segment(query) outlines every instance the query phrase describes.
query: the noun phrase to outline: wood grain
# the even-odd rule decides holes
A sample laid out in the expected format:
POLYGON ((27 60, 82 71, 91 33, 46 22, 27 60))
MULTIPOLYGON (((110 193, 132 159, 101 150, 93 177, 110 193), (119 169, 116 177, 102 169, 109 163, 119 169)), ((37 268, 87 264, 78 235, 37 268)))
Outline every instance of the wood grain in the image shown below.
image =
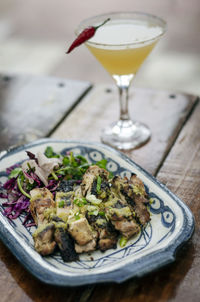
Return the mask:
POLYGON ((89 88, 90 84, 86 82, 75 81, 50 77, 42 77, 6 75, 0 75, 0 150, 6 149, 9 146, 18 144, 19 145, 48 135, 67 114, 89 88))
POLYGON ((89 301, 94 302, 127 301, 146 301, 150 302, 157 301, 192 301, 199 302, 200 292, 200 212, 200 133, 199 128, 200 104, 198 104, 187 123, 183 128, 175 144, 168 155, 159 172, 157 178, 182 199, 190 208, 194 214, 196 223, 194 235, 180 250, 177 254, 177 260, 173 263, 157 272, 152 273, 140 279, 130 280, 120 285, 101 285, 97 286, 89 301))
MULTIPOLYGON (((89 302, 108 301, 162 301, 173 300, 177 290, 181 297, 181 286, 185 292, 190 283, 190 278, 193 269, 198 278, 198 261, 196 249, 199 234, 195 234, 191 242, 185 245, 178 255, 178 260, 173 264, 161 270, 157 273, 155 272, 139 280, 130 280, 120 285, 104 285, 69 288, 60 288, 46 285, 37 280, 27 272, 1 242, 0 245, 0 290, 2 294, 1 302, 13 301, 11 302, 32 301, 40 302, 47 301, 89 302)), ((190 139, 193 127, 197 128, 199 109, 195 108, 196 98, 191 96, 180 94, 172 94, 168 92, 147 90, 137 90, 135 93, 131 92, 132 98, 134 93, 135 99, 130 105, 131 114, 150 125, 153 133, 151 141, 140 149, 128 152, 128 155, 139 163, 146 169, 155 174, 162 165, 161 171, 158 175, 163 182, 169 182, 171 175, 171 170, 176 169, 177 174, 173 189, 182 188, 185 178, 181 179, 181 184, 177 185, 184 168, 181 154, 186 151, 186 156, 196 150, 196 142, 200 140, 197 132, 192 146, 190 139), (178 138, 179 143, 176 148, 176 138, 184 124, 186 123, 178 138), (191 114, 192 108, 196 109, 186 124, 187 118, 191 114), (163 161, 167 155, 166 166, 163 161), (173 150, 169 152, 173 144, 173 150), (186 134, 187 138, 182 133, 186 134)), ((116 91, 112 87, 98 86, 87 95, 52 134, 52 138, 97 140, 100 130, 106 123, 118 117, 118 103, 116 91)), ((197 165, 200 159, 195 152, 187 169, 189 174, 191 165, 195 168, 193 158, 196 162, 196 170, 193 169, 192 175, 187 174, 187 179, 191 180, 191 188, 187 191, 190 197, 199 196, 198 185, 199 169, 197 165)), ((33 86, 26 86, 25 78, 20 84, 17 80, 10 84, 10 89, 4 87, 1 91, 7 91, 9 98, 12 98, 12 91, 16 91, 16 95, 20 95, 24 88, 33 86)), ((199 295, 199 288, 195 283, 192 289, 199 295)), ((12 136, 7 138, 7 143, 14 141, 12 136)), ((38 129, 43 132, 43 125, 39 124, 38 129)), ((26 95, 33 91, 26 88, 26 95)), ((197 200, 194 210, 199 208, 197 200)), ((51 118, 48 123, 52 124, 51 118)), ((179 191, 175 192, 180 196, 179 191)))
MULTIPOLYGON (((173 93, 165 91, 161 91, 137 89, 130 90, 130 114, 133 119, 142 121, 148 125, 152 132, 152 136, 149 142, 141 148, 125 153, 136 162, 154 175, 162 162, 168 152, 192 107, 197 97, 183 94, 173 93)), ((93 88, 85 98, 57 129, 53 134, 53 138, 70 139, 76 139, 90 141, 99 141, 101 129, 113 121, 118 119, 119 109, 118 95, 115 86, 98 85, 97 87, 93 88)))
POLYGON ((52 286, 47 285, 42 283, 25 270, 22 266, 4 245, 0 242, 0 285, 1 295, 0 302, 23 302, 36 301, 46 302, 65 301, 74 302, 75 300, 79 300, 80 295, 83 290, 81 287, 72 289, 70 288, 60 288, 52 286))

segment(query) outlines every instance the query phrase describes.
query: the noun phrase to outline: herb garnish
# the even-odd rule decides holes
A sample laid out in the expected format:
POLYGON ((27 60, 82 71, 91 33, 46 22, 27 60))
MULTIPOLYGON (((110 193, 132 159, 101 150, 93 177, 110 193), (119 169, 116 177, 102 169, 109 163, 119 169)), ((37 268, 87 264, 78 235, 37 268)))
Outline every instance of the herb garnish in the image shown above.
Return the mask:
POLYGON ((101 186, 102 180, 100 176, 97 176, 97 184, 96 189, 98 194, 99 194, 101 190, 101 186))
POLYGON ((65 202, 66 201, 63 200, 59 201, 58 206, 59 208, 63 208, 65 204, 65 202))

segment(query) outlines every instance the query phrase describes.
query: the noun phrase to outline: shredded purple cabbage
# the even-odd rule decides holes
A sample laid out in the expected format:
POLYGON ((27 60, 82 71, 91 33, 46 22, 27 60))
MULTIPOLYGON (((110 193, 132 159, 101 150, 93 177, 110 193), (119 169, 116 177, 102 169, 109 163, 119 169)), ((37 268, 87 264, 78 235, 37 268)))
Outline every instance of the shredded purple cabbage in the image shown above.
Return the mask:
MULTIPOLYGON (((24 219, 23 224, 25 227, 29 227, 35 225, 34 221, 29 208, 30 204, 29 198, 24 195, 25 192, 29 192, 31 189, 44 187, 43 183, 35 173, 33 168, 27 171, 23 170, 23 174, 27 180, 24 183, 24 192, 22 187, 19 186, 19 180, 17 184, 17 178, 20 177, 18 173, 17 175, 19 176, 8 179, 4 184, 0 183, 0 198, 7 200, 2 204, 4 209, 3 214, 9 219, 15 219, 23 214, 24 219)), ((51 192, 55 198, 56 190, 59 185, 61 180, 63 179, 63 175, 57 175, 58 179, 50 179, 46 188, 51 192)), ((7 175, 9 176, 13 169, 20 167, 21 169, 21 164, 16 164, 7 168, 6 171, 7 175)), ((35 160, 38 165, 38 159, 34 154, 29 151, 25 151, 30 159, 35 160)), ((76 184, 81 184, 81 180, 76 180, 76 184)), ((68 150, 65 155, 69 155, 71 154, 68 150)), ((80 162, 80 159, 77 160, 80 162)))
MULTIPOLYGON (((28 214, 29 212, 29 199, 20 192, 18 188, 17 182, 17 178, 11 178, 6 181, 3 185, 1 183, 0 188, 1 192, 0 193, 0 198, 7 199, 7 201, 1 204, 4 208, 4 210, 3 214, 8 218, 12 220, 12 219, 16 219, 18 217, 23 213, 28 214)), ((13 166, 8 168, 7 171, 12 171, 15 167, 16 169, 16 165, 13 166)), ((31 222, 33 222, 33 219, 31 219, 31 222)))
MULTIPOLYGON (((0 184, 0 198, 8 200, 1 205, 5 208, 3 213, 7 218, 12 220, 18 218, 21 214, 25 214, 25 217, 23 223, 24 226, 27 227, 35 226, 35 223, 31 214, 29 207, 30 203, 29 199, 20 192, 17 183, 17 178, 12 178, 7 180, 4 184, 0 184)), ((25 171, 23 171, 23 172, 28 179, 31 180, 35 181, 37 183, 37 187, 41 187, 44 185, 43 184, 35 173, 31 171, 30 174, 25 171)), ((57 189, 59 183, 59 179, 58 181, 54 180, 49 180, 49 182, 47 187, 53 194, 56 189, 57 189)), ((14 165, 10 167, 5 171, 9 174, 12 170, 20 166, 18 165, 14 165)))
POLYGON ((7 181, 6 182, 3 186, 3 188, 7 190, 11 190, 14 189, 16 182, 16 178, 12 178, 7 181))
POLYGON ((33 172, 32 173, 31 171, 30 176, 38 185, 40 187, 43 185, 41 181, 37 175, 33 172))
POLYGON ((4 198, 2 199, 7 198, 8 195, 4 193, 0 192, 0 198, 4 198))
POLYGON ((8 201, 3 203, 3 207, 5 207, 3 214, 8 218, 11 219, 15 219, 19 216, 20 216, 22 212, 27 212, 25 211, 29 209, 29 199, 25 196, 19 193, 20 194, 16 194, 14 193, 10 192, 3 198, 7 198, 8 201))
POLYGON ((47 187, 46 188, 50 190, 52 192, 56 190, 59 184, 59 181, 55 180, 50 180, 47 187))
POLYGON ((42 186, 42 182, 41 181, 35 173, 31 171, 30 173, 31 174, 27 173, 24 169, 23 172, 26 177, 27 178, 33 182, 35 181, 40 188, 42 186))

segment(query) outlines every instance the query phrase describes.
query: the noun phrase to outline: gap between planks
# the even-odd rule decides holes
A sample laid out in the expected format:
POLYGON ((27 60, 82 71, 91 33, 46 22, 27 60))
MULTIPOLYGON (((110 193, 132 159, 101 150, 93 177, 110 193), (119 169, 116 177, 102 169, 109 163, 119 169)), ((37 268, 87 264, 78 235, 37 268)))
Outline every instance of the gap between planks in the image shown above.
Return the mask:
POLYGON ((97 285, 86 289, 86 295, 83 293, 79 302, 101 302, 104 294, 106 291, 106 302, 119 301, 121 295, 124 297, 124 301, 128 302, 135 301, 142 301, 145 296, 147 301, 167 301, 172 299, 175 301, 198 301, 200 294, 199 284, 200 276, 200 272, 199 268, 200 264, 200 243, 199 241, 200 219, 199 215, 200 211, 200 190, 199 183, 200 175, 199 168, 200 156, 199 152, 200 144, 199 120, 200 112, 200 103, 198 100, 189 114, 183 127, 177 137, 176 141, 173 145, 157 175, 158 179, 165 184, 189 206, 195 216, 196 224, 196 230, 192 237, 177 254, 177 258, 175 262, 168 266, 159 270, 142 278, 134 280, 130 280, 120 285, 113 284, 97 285), (152 282, 154 286, 148 286, 152 282))
MULTIPOLYGON (((158 143, 157 146, 160 146, 156 152, 157 155, 160 151, 160 156, 155 160, 153 167, 147 164, 145 168, 150 170, 154 175, 158 173, 169 153, 171 149, 175 144, 177 138, 181 132, 183 125, 185 125, 187 121, 195 109, 198 102, 196 97, 187 95, 165 92, 161 91, 157 92, 150 90, 141 90, 137 89, 135 93, 131 91, 131 98, 133 95, 137 96, 135 107, 134 105, 130 108, 131 114, 136 116, 151 124, 152 131, 156 133, 151 142, 142 148, 131 152, 126 152, 128 156, 139 161, 140 161, 140 151, 146 149, 143 153, 142 158, 148 157, 150 150, 154 150, 153 145, 155 142, 161 140, 162 144, 158 143), (166 123, 171 126, 168 130, 162 128, 160 132, 156 130, 165 115, 165 118, 171 120, 166 123), (162 115, 156 120, 156 116, 161 109, 162 115), (162 143, 162 129, 164 130, 165 139, 162 143), (152 112, 149 115, 148 111, 152 112), (142 98, 142 105, 141 102, 141 96, 142 98)), ((118 106, 115 106, 117 100, 113 101, 117 96, 115 89, 112 87, 104 85, 100 85, 93 88, 77 107, 68 116, 52 135, 53 137, 60 138, 76 139, 99 140, 99 131, 105 123, 110 122, 114 117, 117 118, 118 106), (92 134, 88 138, 88 132, 92 134), (90 128, 92 128, 92 132, 90 132, 90 128)), ((93 301, 92 295, 97 288, 95 284, 94 285, 86 286, 77 302, 93 301)))
MULTIPOLYGON (((149 172, 154 175, 169 151, 176 138, 195 103, 196 97, 189 95, 168 92, 166 91, 158 91, 147 89, 130 89, 130 116, 134 119, 139 120, 149 125, 152 132, 152 136, 149 142, 141 148, 124 152, 129 157, 149 172)), ((96 85, 67 117, 59 127, 50 136, 59 139, 66 139, 86 141, 100 141, 100 133, 102 128, 113 121, 118 119, 119 113, 119 104, 117 91, 114 86, 100 85, 96 85)))

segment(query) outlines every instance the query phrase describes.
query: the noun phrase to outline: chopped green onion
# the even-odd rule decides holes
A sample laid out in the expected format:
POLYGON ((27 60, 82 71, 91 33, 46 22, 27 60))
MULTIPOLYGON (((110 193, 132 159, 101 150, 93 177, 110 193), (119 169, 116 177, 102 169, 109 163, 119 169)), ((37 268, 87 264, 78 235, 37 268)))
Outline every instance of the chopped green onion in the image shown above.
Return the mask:
POLYGON ((122 236, 119 241, 119 243, 120 247, 124 247, 127 243, 128 239, 126 237, 122 236))
POLYGON ((87 202, 88 200, 91 204, 95 205, 99 205, 101 202, 102 204, 102 200, 97 198, 96 197, 95 195, 91 194, 86 196, 87 202))
POLYGON ((55 180, 58 180, 58 178, 54 171, 52 171, 51 174, 55 180))
POLYGON ((59 201, 58 206, 59 208, 63 208, 65 204, 64 200, 60 200, 62 201, 59 201))
POLYGON ((75 203, 73 204, 79 205, 77 206, 82 207, 83 205, 83 203, 81 201, 81 199, 80 201, 77 197, 73 202, 75 203))
POLYGON ((150 197, 149 202, 150 205, 154 203, 154 199, 152 197, 151 199, 150 197))
POLYGON ((80 213, 78 211, 76 214, 75 212, 74 218, 75 216, 75 220, 79 220, 80 218, 80 213))
POLYGON ((88 203, 86 199, 87 198, 82 198, 82 203, 85 205, 88 203))
POLYGON ((100 210, 99 215, 105 217, 105 212, 101 211, 100 210))
POLYGON ((98 210, 96 210, 94 211, 88 212, 88 215, 92 215, 97 216, 98 214, 98 210))
POLYGON ((82 206, 87 204, 87 200, 84 198, 78 198, 74 199, 73 203, 79 206, 79 207, 83 207, 82 206))
POLYGON ((100 176, 97 176, 97 186, 96 187, 97 193, 100 193, 102 180, 100 176))

